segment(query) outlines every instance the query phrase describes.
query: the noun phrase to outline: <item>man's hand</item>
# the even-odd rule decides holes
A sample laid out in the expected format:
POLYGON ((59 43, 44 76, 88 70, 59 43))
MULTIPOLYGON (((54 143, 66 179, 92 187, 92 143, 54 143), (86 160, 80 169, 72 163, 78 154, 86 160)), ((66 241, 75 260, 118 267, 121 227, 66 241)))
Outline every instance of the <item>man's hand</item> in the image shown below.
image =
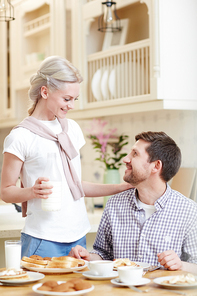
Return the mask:
POLYGON ((80 259, 81 259, 81 258, 85 260, 90 261, 90 254, 86 249, 79 245, 76 245, 78 246, 72 248, 68 255, 69 256, 76 257, 74 258, 80 259))
POLYGON ((169 251, 165 251, 161 253, 159 253, 157 254, 158 258, 158 262, 166 268, 170 270, 178 270, 182 268, 182 262, 176 253, 172 250, 167 250, 169 251))

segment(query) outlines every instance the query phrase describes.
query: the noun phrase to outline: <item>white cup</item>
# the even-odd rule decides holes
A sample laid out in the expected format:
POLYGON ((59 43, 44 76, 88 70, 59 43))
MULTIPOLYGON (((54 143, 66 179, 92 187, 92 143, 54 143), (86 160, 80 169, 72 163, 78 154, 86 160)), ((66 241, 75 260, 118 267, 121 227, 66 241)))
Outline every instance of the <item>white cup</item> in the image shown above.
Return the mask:
POLYGON ((107 276, 111 274, 113 270, 114 263, 113 261, 103 260, 98 260, 96 261, 92 261, 88 262, 88 268, 89 268, 92 275, 101 276, 107 276))
POLYGON ((118 267, 118 272, 120 281, 124 283, 129 283, 130 285, 135 284, 135 283, 140 281, 142 277, 143 273, 143 268, 141 267, 124 266, 122 267, 118 267))
POLYGON ((6 241, 5 242, 5 257, 6 269, 11 268, 20 269, 21 253, 21 241, 19 240, 8 240, 6 241))

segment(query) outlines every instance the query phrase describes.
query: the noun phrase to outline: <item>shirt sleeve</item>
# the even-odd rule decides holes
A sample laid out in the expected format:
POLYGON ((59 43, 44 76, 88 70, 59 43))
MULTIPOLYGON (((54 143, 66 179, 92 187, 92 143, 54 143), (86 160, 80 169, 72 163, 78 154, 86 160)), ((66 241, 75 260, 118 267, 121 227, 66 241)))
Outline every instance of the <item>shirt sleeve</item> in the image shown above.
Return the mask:
POLYGON ((11 131, 9 135, 5 138, 4 142, 4 146, 3 153, 6 152, 10 153, 16 156, 21 160, 24 162, 25 160, 25 155, 26 147, 25 143, 26 139, 25 133, 20 132, 25 129, 19 128, 16 129, 11 131))
POLYGON ((192 225, 188 231, 185 239, 183 243, 182 251, 181 260, 184 261, 191 263, 197 264, 197 218, 197 212, 194 217, 192 225))
POLYGON ((69 128, 68 133, 75 147, 79 150, 84 146, 86 142, 85 141, 83 133, 78 123, 71 119, 68 119, 69 124, 69 128))
POLYGON ((100 224, 98 229, 97 234, 93 247, 93 250, 89 253, 94 253, 99 255, 105 260, 113 260, 113 253, 112 234, 112 230, 108 213, 107 208, 108 207, 106 207, 103 213, 100 224))

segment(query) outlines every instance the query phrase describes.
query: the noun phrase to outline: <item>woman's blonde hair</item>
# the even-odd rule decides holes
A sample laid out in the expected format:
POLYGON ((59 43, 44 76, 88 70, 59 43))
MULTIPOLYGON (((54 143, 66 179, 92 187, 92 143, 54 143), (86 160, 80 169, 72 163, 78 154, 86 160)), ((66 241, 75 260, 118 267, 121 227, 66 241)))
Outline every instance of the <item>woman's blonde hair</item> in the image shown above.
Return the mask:
POLYGON ((28 90, 29 99, 34 102, 28 110, 28 114, 31 115, 35 109, 36 105, 41 97, 41 86, 47 86, 51 90, 60 90, 66 82, 69 83, 77 83, 75 82, 82 83, 83 79, 79 72, 79 70, 72 65, 69 61, 61 57, 57 56, 52 56, 45 59, 41 64, 39 69, 36 74, 32 75, 30 79, 30 83, 31 85, 29 91, 28 90))

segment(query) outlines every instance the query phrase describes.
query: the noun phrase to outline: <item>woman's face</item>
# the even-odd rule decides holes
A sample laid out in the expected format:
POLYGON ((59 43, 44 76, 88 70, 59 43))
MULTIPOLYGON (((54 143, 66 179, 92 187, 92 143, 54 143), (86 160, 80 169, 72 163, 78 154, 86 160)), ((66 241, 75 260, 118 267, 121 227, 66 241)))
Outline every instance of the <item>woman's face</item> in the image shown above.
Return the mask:
POLYGON ((71 109, 74 109, 74 103, 76 99, 77 101, 79 94, 80 84, 78 83, 65 83, 65 86, 60 90, 50 91, 47 87, 43 86, 41 89, 42 98, 44 99, 46 103, 45 105, 48 119, 53 121, 54 117, 54 116, 58 117, 62 119, 66 117, 67 112, 71 109))

